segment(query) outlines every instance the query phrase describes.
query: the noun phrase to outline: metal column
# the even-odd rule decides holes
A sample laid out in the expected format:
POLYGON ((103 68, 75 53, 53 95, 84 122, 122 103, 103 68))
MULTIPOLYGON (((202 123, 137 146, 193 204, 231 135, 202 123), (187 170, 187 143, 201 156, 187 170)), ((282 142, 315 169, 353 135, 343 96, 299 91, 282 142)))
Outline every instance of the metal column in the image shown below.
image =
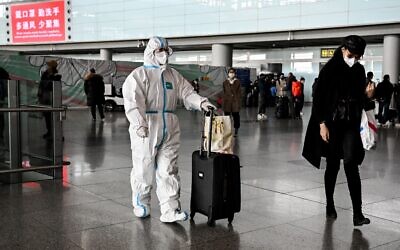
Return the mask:
MULTIPOLYGON (((10 158, 10 162, 9 166, 10 170, 16 169, 20 168, 21 164, 21 156, 20 133, 20 114, 17 112, 9 112, 8 115, 9 142, 10 158)), ((18 94, 19 92, 18 86, 18 82, 14 80, 8 80, 8 108, 19 108, 19 98, 18 94)), ((7 183, 16 183, 22 181, 22 173, 9 173, 11 174, 0 175, 1 180, 7 183)))
MULTIPOLYGON (((63 161, 63 141, 62 118, 62 112, 53 112, 52 115, 52 123, 53 145, 53 165, 58 166, 62 165, 63 161)), ((60 81, 54 81, 53 84, 52 108, 62 108, 62 89, 60 81)), ((62 168, 54 168, 52 175, 55 179, 62 179, 62 168)))

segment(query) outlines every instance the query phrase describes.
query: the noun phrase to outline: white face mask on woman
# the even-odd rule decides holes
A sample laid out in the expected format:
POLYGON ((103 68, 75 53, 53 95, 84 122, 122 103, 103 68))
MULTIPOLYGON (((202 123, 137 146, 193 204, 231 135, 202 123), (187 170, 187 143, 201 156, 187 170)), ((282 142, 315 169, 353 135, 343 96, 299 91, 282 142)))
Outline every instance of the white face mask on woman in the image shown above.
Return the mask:
POLYGON ((349 58, 346 56, 345 55, 344 60, 349 67, 351 67, 356 63, 358 62, 357 58, 356 60, 355 57, 349 58))
POLYGON ((167 53, 164 51, 160 52, 155 52, 155 57, 157 62, 161 65, 165 65, 167 63, 168 57, 167 53))

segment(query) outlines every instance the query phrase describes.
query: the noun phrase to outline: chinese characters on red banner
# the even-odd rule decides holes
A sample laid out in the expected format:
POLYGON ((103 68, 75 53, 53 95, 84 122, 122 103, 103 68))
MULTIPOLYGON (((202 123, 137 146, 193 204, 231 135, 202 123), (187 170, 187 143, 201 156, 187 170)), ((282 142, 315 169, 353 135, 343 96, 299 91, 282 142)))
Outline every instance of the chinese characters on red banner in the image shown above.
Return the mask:
POLYGON ((11 15, 12 37, 12 43, 26 43, 49 42, 65 41, 65 9, 64 1, 51 1, 49 2, 44 2, 25 4, 21 4, 11 5, 11 15))

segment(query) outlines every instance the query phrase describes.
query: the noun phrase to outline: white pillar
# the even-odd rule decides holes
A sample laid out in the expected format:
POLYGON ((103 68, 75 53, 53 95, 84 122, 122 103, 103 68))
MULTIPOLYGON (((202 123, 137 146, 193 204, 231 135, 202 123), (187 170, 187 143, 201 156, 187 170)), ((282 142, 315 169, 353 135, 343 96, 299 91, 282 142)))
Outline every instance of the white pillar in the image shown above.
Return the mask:
POLYGON ((100 57, 102 60, 111 61, 112 61, 112 53, 111 49, 100 49, 100 57))
POLYGON ((222 44, 213 44, 212 47, 212 66, 220 66, 231 67, 232 65, 232 60, 233 50, 232 45, 222 44))
POLYGON ((388 35, 384 37, 384 41, 383 48, 384 46, 383 57, 383 72, 382 70, 383 75, 389 74, 390 78, 391 83, 398 83, 399 79, 400 57, 400 37, 397 35, 388 35))

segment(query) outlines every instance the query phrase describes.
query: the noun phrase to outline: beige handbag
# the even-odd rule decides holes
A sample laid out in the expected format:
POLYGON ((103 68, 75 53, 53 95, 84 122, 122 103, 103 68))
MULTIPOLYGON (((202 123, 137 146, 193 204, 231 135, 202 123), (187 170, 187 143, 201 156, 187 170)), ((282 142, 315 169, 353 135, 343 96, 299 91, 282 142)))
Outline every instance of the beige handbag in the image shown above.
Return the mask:
MULTIPOLYGON (((232 125, 231 116, 213 116, 212 130, 211 139, 211 152, 221 153, 228 154, 233 154, 233 142, 232 125)), ((204 148, 206 152, 208 149, 208 137, 209 131, 210 117, 205 117, 204 130, 204 148)))

